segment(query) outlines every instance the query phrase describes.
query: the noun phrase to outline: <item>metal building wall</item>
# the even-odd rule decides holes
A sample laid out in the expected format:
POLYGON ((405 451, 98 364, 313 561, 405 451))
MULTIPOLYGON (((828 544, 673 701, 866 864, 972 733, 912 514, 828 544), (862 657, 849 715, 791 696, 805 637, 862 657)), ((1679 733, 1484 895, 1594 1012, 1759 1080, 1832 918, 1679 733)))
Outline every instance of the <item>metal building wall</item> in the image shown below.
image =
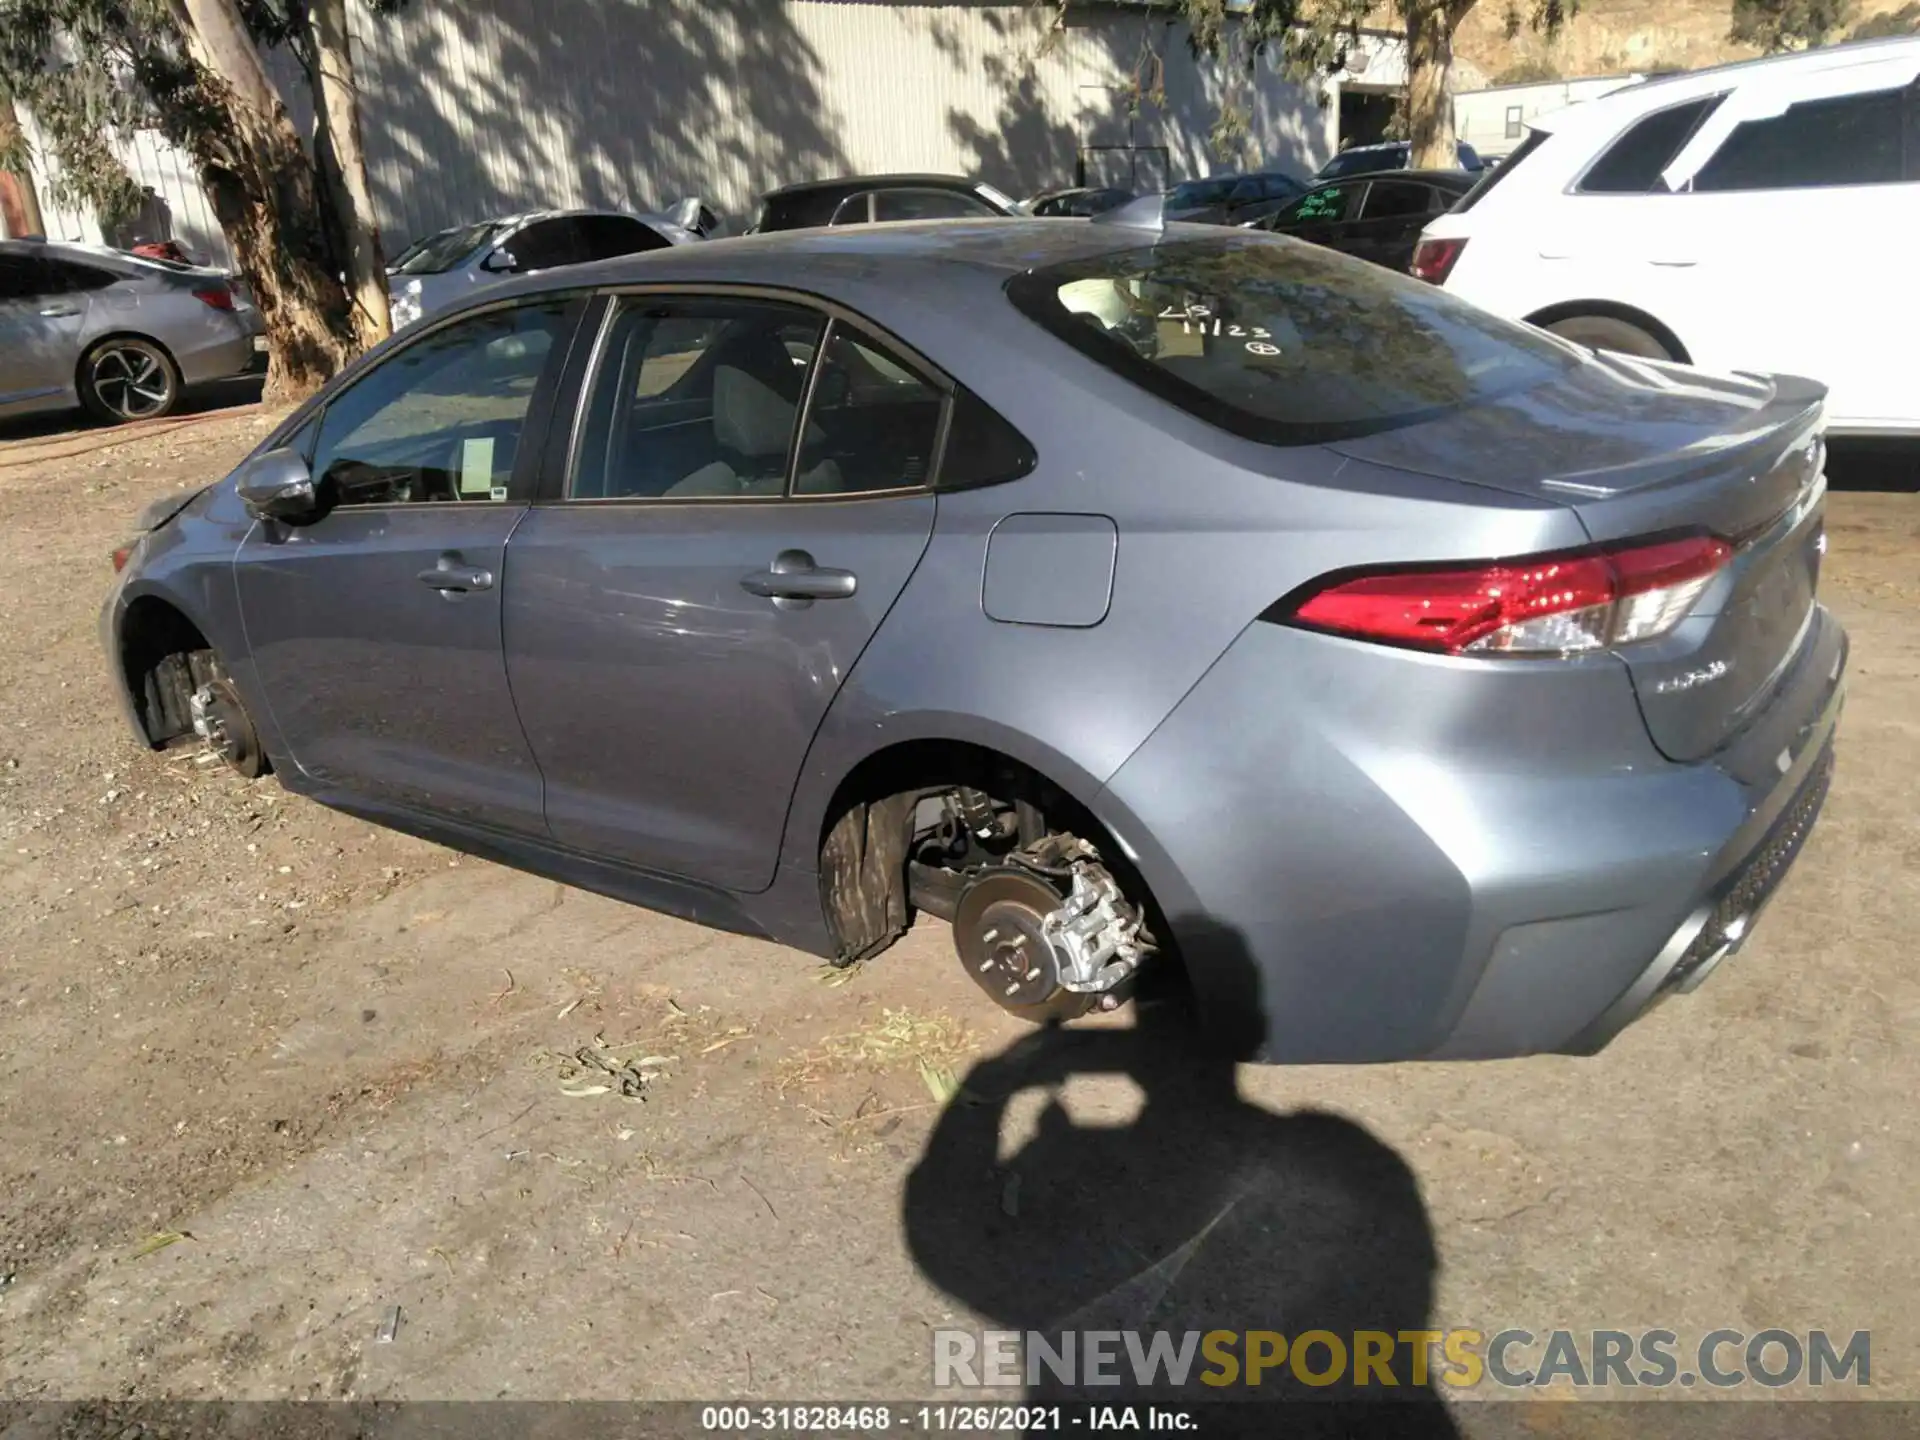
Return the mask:
MULTIPOLYGON (((1083 146, 1134 145, 1165 151, 1165 167, 1143 167, 1140 181, 1179 180, 1217 168, 1205 148, 1224 86, 1220 72, 1194 66, 1181 31, 1122 7, 1076 6, 1064 34, 1049 35, 1050 6, 944 0, 418 0, 393 18, 381 18, 356 5, 352 22, 371 186, 389 249, 448 224, 552 204, 658 209, 694 193, 742 226, 760 193, 785 183, 846 173, 927 170, 976 175, 1018 195, 1074 181, 1083 146), (1163 61, 1164 104, 1131 101, 1145 36, 1163 61)), ((1313 98, 1268 68, 1256 79, 1231 81, 1253 122, 1243 160, 1310 171, 1326 154, 1326 123, 1313 98)), ((155 135, 131 147, 135 174, 162 193, 189 245, 226 256, 188 167, 155 135)), ((283 56, 272 66, 298 126, 311 124, 301 71, 283 56)), ((60 211, 64 233, 100 238, 91 218, 60 211)))

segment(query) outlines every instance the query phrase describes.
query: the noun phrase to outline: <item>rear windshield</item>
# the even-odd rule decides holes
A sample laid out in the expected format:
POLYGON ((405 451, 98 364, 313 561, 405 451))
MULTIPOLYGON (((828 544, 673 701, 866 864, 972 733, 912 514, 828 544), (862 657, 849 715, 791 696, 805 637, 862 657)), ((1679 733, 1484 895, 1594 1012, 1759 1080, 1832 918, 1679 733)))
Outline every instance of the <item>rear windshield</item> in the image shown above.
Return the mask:
POLYGON ((396 273, 411 275, 444 273, 490 238, 500 228, 496 223, 484 222, 443 231, 417 242, 403 253, 392 267, 396 273))
POLYGON ((1009 282, 1008 295, 1021 311, 1096 361, 1212 424, 1264 444, 1324 444, 1412 424, 1537 385, 1576 363, 1573 353, 1542 334, 1483 312, 1430 285, 1325 249, 1286 239, 1238 232, 1221 238, 1165 243, 1031 271, 1009 282))

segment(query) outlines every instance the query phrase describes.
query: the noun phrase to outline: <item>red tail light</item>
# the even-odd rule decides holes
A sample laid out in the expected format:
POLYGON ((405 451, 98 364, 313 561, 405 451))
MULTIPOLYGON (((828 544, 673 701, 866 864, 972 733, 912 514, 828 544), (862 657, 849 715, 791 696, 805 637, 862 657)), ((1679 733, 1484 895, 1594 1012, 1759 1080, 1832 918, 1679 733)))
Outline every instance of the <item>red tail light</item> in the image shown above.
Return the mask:
POLYGON ((112 560, 113 568, 116 574, 123 571, 137 542, 130 542, 115 549, 112 553, 112 560))
POLYGON ((194 297, 215 310, 231 312, 235 309, 233 294, 226 285, 201 287, 192 291, 194 297))
POLYGON ((1654 638, 1675 628, 1734 551, 1725 541, 1705 535, 1574 554, 1552 555, 1458 567, 1417 567, 1333 580, 1280 607, 1268 617, 1311 629, 1392 645, 1457 655, 1566 655, 1654 638))
POLYGON ((1438 285, 1444 284, 1466 246, 1466 237, 1453 238, 1422 238, 1417 244, 1410 270, 1413 277, 1438 285))

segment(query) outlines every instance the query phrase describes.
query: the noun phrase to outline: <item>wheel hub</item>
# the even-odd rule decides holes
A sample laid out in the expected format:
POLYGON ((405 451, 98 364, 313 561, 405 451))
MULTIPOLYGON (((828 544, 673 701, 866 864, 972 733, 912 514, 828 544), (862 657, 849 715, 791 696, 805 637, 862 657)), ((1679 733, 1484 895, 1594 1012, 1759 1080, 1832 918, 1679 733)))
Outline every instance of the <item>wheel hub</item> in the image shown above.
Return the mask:
POLYGON ((956 948, 966 973, 994 1002, 1014 1015, 1033 1021, 1072 1018, 1090 1009, 1098 997, 1068 991, 1062 984, 1060 961, 1045 933, 1045 918, 1060 908, 1064 897, 1037 875, 1014 869, 995 869, 973 879, 960 895, 952 921, 956 948))
POLYGON ((263 757, 256 732, 237 694, 223 675, 201 685, 191 696, 189 710, 194 730, 212 752, 241 774, 252 777, 264 772, 263 757))

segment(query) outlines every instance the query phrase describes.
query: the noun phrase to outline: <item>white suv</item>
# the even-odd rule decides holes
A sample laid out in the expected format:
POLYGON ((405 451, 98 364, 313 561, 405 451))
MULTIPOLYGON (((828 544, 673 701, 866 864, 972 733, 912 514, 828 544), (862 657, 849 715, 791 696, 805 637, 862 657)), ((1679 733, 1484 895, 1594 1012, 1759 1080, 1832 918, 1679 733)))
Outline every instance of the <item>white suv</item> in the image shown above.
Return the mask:
POLYGON ((1920 37, 1905 37, 1760 60, 1648 81, 1541 118, 1512 157, 1424 232, 1412 271, 1473 302, 1595 347, 1711 368, 1797 373, 1828 384, 1830 428, 1858 434, 1920 435, 1920 37))

